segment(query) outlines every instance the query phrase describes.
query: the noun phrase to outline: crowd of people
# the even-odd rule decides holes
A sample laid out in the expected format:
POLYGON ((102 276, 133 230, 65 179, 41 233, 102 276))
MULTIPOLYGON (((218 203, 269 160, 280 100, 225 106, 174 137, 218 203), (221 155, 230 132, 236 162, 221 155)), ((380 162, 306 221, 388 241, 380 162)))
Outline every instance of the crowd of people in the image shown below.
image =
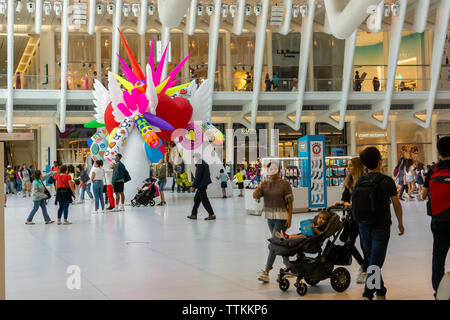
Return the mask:
MULTIPOLYGON (((387 289, 381 276, 381 270, 384 264, 391 235, 391 203, 397 220, 398 236, 404 235, 402 200, 409 199, 428 200, 427 212, 431 217, 431 228, 433 236, 432 285, 436 292, 445 271, 445 261, 450 245, 450 185, 447 181, 450 177, 450 137, 444 137, 438 140, 437 148, 442 161, 426 168, 422 163, 415 163, 410 158, 402 157, 394 171, 393 178, 381 173, 383 163, 381 154, 377 148, 369 147, 363 150, 358 157, 348 161, 348 173, 343 184, 342 200, 334 204, 350 210, 346 240, 350 253, 356 260, 360 267, 356 282, 365 285, 363 299, 386 299, 387 289), (367 281, 377 271, 370 266, 376 266, 380 271, 380 286, 374 289, 367 281), (361 252, 355 246, 358 236, 361 252)), ((79 197, 78 203, 84 203, 86 192, 90 199, 94 199, 94 214, 105 212, 105 204, 109 203, 108 211, 124 211, 124 185, 130 178, 125 166, 121 161, 122 156, 118 153, 113 164, 105 164, 100 160, 93 162, 91 168, 60 165, 56 162, 49 172, 45 174, 24 164, 21 168, 8 166, 5 170, 5 192, 10 193, 19 193, 32 198, 33 206, 26 221, 28 225, 34 224, 33 219, 37 211, 41 208, 45 223, 50 224, 54 223, 47 210, 47 203, 53 196, 46 186, 55 193, 55 204, 58 204, 57 217, 57 224, 72 224, 68 219, 70 205, 79 197)), ((281 178, 277 166, 271 167, 269 162, 264 169, 259 161, 252 167, 238 166, 234 168, 228 162, 216 177, 211 177, 209 165, 196 153, 194 159, 196 169, 192 184, 183 163, 173 166, 162 158, 159 162, 155 174, 151 168, 149 180, 158 180, 161 200, 159 206, 167 205, 164 192, 168 175, 174 176, 171 192, 178 186, 178 192, 184 191, 195 192, 193 208, 187 219, 196 220, 200 203, 209 215, 204 220, 215 220, 216 216, 207 194, 207 187, 216 179, 222 189, 223 198, 226 198, 226 190, 230 181, 236 183, 239 189, 239 197, 243 196, 244 178, 259 183, 253 194, 254 199, 264 199, 264 215, 273 238, 308 238, 306 234, 290 235, 286 233, 291 226, 293 206, 293 192, 288 181, 281 178), (262 169, 269 178, 261 182, 262 169)), ((265 283, 269 283, 269 272, 273 267, 277 254, 270 249, 266 264, 257 279, 265 283)), ((331 215, 326 210, 317 215, 316 222, 311 225, 316 235, 324 231, 331 215)), ((291 262, 288 257, 283 256, 285 270, 289 270, 291 262)))
MULTIPOLYGON (((345 218, 349 220, 348 237, 345 245, 349 247, 349 251, 361 267, 356 282, 365 285, 362 297, 365 300, 377 299, 382 300, 386 299, 387 289, 381 275, 381 270, 384 264, 391 233, 391 203, 397 220, 398 236, 404 235, 402 200, 404 190, 411 197, 416 184, 419 185, 421 199, 428 199, 427 212, 431 217, 431 228, 433 236, 432 269, 432 285, 436 295, 441 280, 445 272, 445 262, 450 246, 450 185, 447 181, 450 177, 450 137, 444 137, 438 140, 437 149, 442 160, 432 166, 425 172, 423 164, 414 165, 411 159, 402 158, 394 173, 394 179, 381 173, 382 165, 381 153, 374 147, 369 147, 361 152, 359 158, 353 158, 348 163, 348 174, 344 183, 341 201, 334 205, 348 207, 352 213, 345 218), (376 289, 367 281, 376 275, 378 269, 380 284, 376 289), (361 253, 354 244, 359 236, 361 253)), ((257 199, 264 198, 264 213, 272 238, 288 239, 286 232, 291 227, 293 195, 290 184, 281 178, 277 169, 272 170, 269 163, 266 168, 269 180, 261 183, 254 192, 253 197, 257 199)), ((276 252, 270 249, 266 265, 257 278, 264 283, 269 283, 269 274, 276 257, 276 252)), ((328 219, 322 218, 323 223, 311 224, 315 235, 324 231, 328 219)), ((284 272, 289 272, 292 263, 288 257, 283 256, 284 272)), ((309 236, 300 234, 293 237, 307 238, 309 236)), ((317 221, 321 221, 320 214, 327 211, 318 214, 317 221)))

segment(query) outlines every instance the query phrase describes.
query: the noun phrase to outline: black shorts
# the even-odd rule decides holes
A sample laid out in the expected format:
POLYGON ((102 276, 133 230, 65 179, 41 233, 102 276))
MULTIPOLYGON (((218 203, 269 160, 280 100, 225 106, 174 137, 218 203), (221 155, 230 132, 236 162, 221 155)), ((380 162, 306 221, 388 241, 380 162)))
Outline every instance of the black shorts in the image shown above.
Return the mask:
POLYGON ((221 188, 227 188, 227 182, 221 182, 221 188))
POLYGON ((244 188, 244 184, 242 181, 241 183, 237 183, 239 189, 243 189, 244 188))
POLYGON ((124 182, 122 181, 118 181, 116 182, 115 182, 113 187, 114 189, 114 193, 120 193, 124 192, 124 182))

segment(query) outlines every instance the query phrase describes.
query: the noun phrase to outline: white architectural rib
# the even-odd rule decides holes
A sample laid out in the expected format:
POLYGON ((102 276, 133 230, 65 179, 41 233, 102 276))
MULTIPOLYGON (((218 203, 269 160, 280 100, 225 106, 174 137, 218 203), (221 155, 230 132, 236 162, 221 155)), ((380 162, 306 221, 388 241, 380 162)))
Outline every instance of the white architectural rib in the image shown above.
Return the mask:
POLYGON ((195 31, 195 27, 197 14, 197 0, 191 0, 191 2, 187 15, 186 22, 185 33, 189 35, 193 35, 195 31))
POLYGON ((96 8, 96 0, 89 0, 89 17, 88 30, 88 34, 90 35, 94 34, 95 30, 95 26, 96 8))
MULTIPOLYGON (((208 78, 211 84, 210 86, 210 90, 213 91, 215 82, 215 76, 217 57, 217 49, 219 36, 219 32, 221 16, 221 10, 222 0, 214 0, 214 13, 210 18, 209 35, 208 58, 208 78)), ((212 109, 212 98, 213 94, 212 93, 209 95, 211 100, 208 104, 212 109)))
POLYGON ((424 102, 417 104, 414 109, 414 113, 410 115, 413 121, 423 127, 428 128, 431 123, 435 100, 439 83, 441 69, 445 43, 450 15, 450 1, 446 0, 441 0, 436 10, 436 15, 434 33, 432 53, 432 58, 430 70, 430 85, 428 99, 424 102), (424 110, 426 111, 426 120, 423 121, 416 117, 415 113, 424 110))
POLYGON ((15 0, 8 0, 7 9, 8 16, 7 17, 7 85, 8 91, 6 108, 7 116, 7 132, 12 133, 13 131, 13 113, 14 103, 13 99, 14 95, 13 81, 14 73, 14 22, 15 4, 15 0))
POLYGON ((242 116, 246 121, 245 117, 246 113, 251 112, 251 128, 256 129, 256 120, 258 108, 259 95, 261 86, 264 52, 268 14, 269 0, 262 0, 261 3, 262 6, 260 14, 257 18, 256 30, 255 49, 254 67, 253 82, 253 92, 252 99, 250 103, 244 106, 242 116))
POLYGON ((308 71, 308 66, 311 50, 311 46, 313 37, 315 10, 315 0, 308 0, 308 11, 306 16, 302 18, 299 62, 298 81, 298 87, 297 98, 294 103, 287 105, 286 112, 279 120, 284 123, 290 126, 295 130, 299 130, 300 129, 304 95, 308 71), (295 112, 296 119, 294 124, 288 117, 291 112, 295 112))
POLYGON ((120 37, 119 30, 118 30, 121 26, 122 4, 122 0, 116 0, 115 5, 115 14, 112 27, 113 28, 112 33, 112 45, 111 64, 111 68, 112 72, 117 74, 118 72, 118 65, 119 61, 117 56, 120 52, 120 37))
POLYGON ((381 0, 350 0, 350 3, 345 0, 325 0, 324 3, 326 8, 328 21, 329 22, 330 30, 335 37, 339 39, 345 39, 351 36, 352 34, 368 16, 367 9, 369 5, 377 5, 381 0))
POLYGON ((63 8, 61 22, 61 61, 60 90, 59 117, 60 117, 59 128, 60 132, 65 132, 66 118, 66 110, 67 88, 67 75, 68 53, 68 26, 69 4, 69 0, 63 0, 63 8))
MULTIPOLYGON (((164 25, 162 25, 161 32, 161 38, 162 50, 166 50, 165 49, 169 44, 170 46, 170 28, 164 25)), ((168 65, 169 57, 168 55, 172 53, 167 48, 167 53, 166 57, 164 61, 162 72, 162 79, 164 79, 167 75, 168 65)))
POLYGON ((415 9, 413 27, 414 31, 421 33, 425 30, 427 24, 428 12, 430 5, 430 0, 418 0, 415 4, 415 9))
POLYGON ((245 0, 238 0, 237 10, 236 15, 233 20, 233 33, 239 36, 242 32, 244 24, 245 10, 245 0))
POLYGON ((141 0, 140 13, 138 20, 138 34, 142 36, 143 34, 144 36, 146 32, 147 20, 147 9, 148 1, 146 0, 141 0))
POLYGON ((386 129, 388 124, 393 92, 395 88, 395 79, 402 36, 403 27, 407 8, 407 0, 399 0, 400 7, 397 16, 391 16, 391 23, 389 47, 388 66, 387 68, 385 96, 383 102, 374 105, 373 112, 383 111, 383 119, 381 122, 372 116, 370 116, 369 121, 377 125, 382 129, 386 129))
POLYGON ((279 33, 283 35, 287 35, 289 33, 290 29, 292 9, 292 4, 293 0, 284 0, 284 12, 283 19, 282 23, 279 28, 279 33))
POLYGON ((35 32, 36 34, 40 34, 42 26, 42 0, 36 0, 35 7, 35 32))
POLYGON ((327 122, 336 127, 337 129, 342 130, 345 125, 345 114, 346 116, 348 98, 349 94, 352 89, 353 71, 353 67, 354 55, 356 43, 357 31, 355 31, 350 37, 345 40, 345 45, 344 60, 342 80, 342 86, 341 97, 339 101, 331 105, 329 110, 325 118, 321 119, 322 121, 327 122), (339 111, 339 121, 336 121, 330 116, 339 111))

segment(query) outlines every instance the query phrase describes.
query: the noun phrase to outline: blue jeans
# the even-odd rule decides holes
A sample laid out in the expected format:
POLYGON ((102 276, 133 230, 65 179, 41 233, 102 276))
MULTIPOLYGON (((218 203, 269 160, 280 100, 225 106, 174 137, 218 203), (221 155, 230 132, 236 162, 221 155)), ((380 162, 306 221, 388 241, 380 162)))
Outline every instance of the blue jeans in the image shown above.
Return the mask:
POLYGON ((10 193, 14 193, 14 182, 9 180, 8 183, 8 188, 10 193))
POLYGON ((60 220, 64 212, 64 220, 67 220, 68 218, 68 214, 69 202, 67 201, 59 201, 59 206, 57 214, 58 220, 60 220))
MULTIPOLYGON (((281 230, 286 231, 286 220, 269 219, 267 220, 270 232, 272 237, 274 236, 276 232, 280 232, 281 230)), ((271 270, 273 267, 274 262, 276 257, 276 255, 273 251, 269 251, 269 255, 267 259, 266 268, 266 269, 271 270)), ((283 263, 287 266, 289 266, 289 258, 287 257, 283 257, 283 263)))
POLYGON ((35 214, 38 210, 40 206, 41 207, 44 219, 46 222, 50 220, 51 220, 48 214, 46 207, 46 203, 44 199, 40 200, 35 200, 33 201, 34 205, 27 219, 28 223, 32 221, 35 214))
POLYGON ((104 210, 104 206, 105 206, 104 202, 103 191, 104 185, 103 180, 94 180, 93 183, 93 190, 95 202, 95 210, 98 210, 99 208, 99 202, 100 202, 102 210, 104 210))
POLYGON ((380 296, 385 296, 387 291, 381 275, 381 269, 384 263, 387 251, 387 249, 390 237, 390 226, 384 226, 362 225, 360 223, 359 227, 361 243, 365 254, 368 260, 369 271, 371 266, 377 266, 380 270, 380 286, 377 288, 369 288, 368 283, 373 282, 373 277, 375 270, 368 272, 363 297, 371 299, 373 298, 375 291, 380 296))
POLYGON ((85 199, 85 192, 87 192, 89 197, 90 197, 90 199, 94 198, 90 190, 91 184, 90 182, 86 184, 86 187, 81 187, 81 194, 80 199, 83 200, 85 199))
POLYGON ((16 179, 17 185, 16 190, 17 188, 17 192, 21 192, 22 190, 22 181, 20 179, 16 179))
POLYGON ((433 235, 433 244, 432 267, 432 282, 433 288, 436 293, 443 276, 445 273, 445 263, 448 252, 450 248, 450 221, 437 221, 433 218, 431 222, 431 228, 433 235))

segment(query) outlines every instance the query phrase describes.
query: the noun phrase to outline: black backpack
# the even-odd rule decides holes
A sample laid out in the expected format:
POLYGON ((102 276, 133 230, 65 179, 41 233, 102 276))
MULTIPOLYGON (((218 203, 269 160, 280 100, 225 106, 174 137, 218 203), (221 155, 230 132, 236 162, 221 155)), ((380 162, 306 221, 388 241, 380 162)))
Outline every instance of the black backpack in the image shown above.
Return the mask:
POLYGON ((386 200, 383 196, 382 192, 379 189, 381 183, 387 176, 378 173, 376 176, 365 175, 359 178, 352 193, 352 217, 355 222, 359 224, 378 224, 384 221, 385 217, 386 207, 390 205, 390 200, 386 200))
POLYGON ((124 183, 126 183, 130 181, 131 179, 129 172, 128 172, 126 168, 124 171, 124 183))

